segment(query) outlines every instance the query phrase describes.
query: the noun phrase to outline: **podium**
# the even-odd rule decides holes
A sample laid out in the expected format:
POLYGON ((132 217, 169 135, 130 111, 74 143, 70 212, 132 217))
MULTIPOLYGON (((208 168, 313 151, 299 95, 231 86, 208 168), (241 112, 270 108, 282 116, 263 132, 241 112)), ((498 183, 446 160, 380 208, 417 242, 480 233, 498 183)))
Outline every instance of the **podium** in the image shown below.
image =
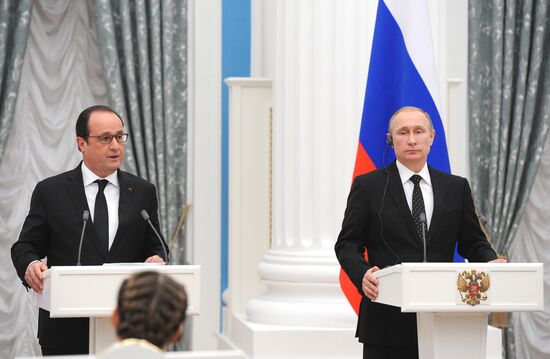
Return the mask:
POLYGON ((187 315, 197 315, 200 311, 200 265, 167 265, 136 263, 96 266, 53 266, 44 273, 44 288, 42 294, 34 294, 36 305, 49 311, 52 318, 81 317, 90 317, 90 339, 89 346, 90 354, 99 353, 117 340, 115 331, 110 321, 110 317, 115 307, 119 288, 123 281, 133 273, 150 270, 160 272, 169 276, 185 286, 188 297, 187 315))
POLYGON ((374 272, 379 281, 379 293, 375 302, 401 307, 401 312, 417 312, 417 319, 419 358, 424 359, 485 358, 487 334, 488 313, 496 312, 542 311, 544 307, 543 294, 543 267, 541 263, 522 264, 518 263, 403 263, 374 272))

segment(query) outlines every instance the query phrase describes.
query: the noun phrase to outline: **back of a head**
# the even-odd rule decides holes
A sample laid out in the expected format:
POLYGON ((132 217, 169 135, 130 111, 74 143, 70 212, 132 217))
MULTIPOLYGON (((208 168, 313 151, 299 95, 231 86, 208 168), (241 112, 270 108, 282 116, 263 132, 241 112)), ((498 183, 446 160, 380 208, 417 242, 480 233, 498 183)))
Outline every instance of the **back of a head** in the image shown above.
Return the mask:
POLYGON ((184 322, 187 305, 187 297, 184 287, 168 276, 152 271, 147 271, 134 274, 123 282, 120 288, 117 301, 118 321, 116 328, 117 334, 120 339, 144 339, 160 348, 166 347, 184 322))

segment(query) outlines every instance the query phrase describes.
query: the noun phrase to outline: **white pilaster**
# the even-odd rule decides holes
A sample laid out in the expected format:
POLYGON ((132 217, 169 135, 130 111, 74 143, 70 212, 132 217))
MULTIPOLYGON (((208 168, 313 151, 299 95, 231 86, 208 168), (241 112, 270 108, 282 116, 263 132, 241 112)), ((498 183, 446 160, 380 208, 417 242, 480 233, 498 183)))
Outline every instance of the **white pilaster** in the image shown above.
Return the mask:
POLYGON ((216 338, 212 334, 213 328, 218 328, 220 322, 219 313, 220 271, 220 243, 221 223, 220 210, 221 186, 221 145, 219 140, 212 140, 221 138, 221 97, 212 94, 221 94, 221 2, 216 0, 189 0, 189 8, 188 39, 189 43, 188 70, 188 127, 189 138, 188 149, 189 153, 188 162, 190 176, 188 180, 188 202, 192 204, 187 227, 187 249, 188 262, 202 265, 201 304, 203 311, 200 316, 194 317, 188 321, 185 333, 190 333, 190 345, 185 345, 195 350, 210 350, 216 348, 216 338))
POLYGON ((255 270, 270 246, 271 208, 271 176, 271 128, 272 80, 257 78, 229 78, 224 81, 229 89, 229 241, 229 257, 228 289, 224 296, 225 303, 232 313, 243 314, 248 301, 265 290, 265 284, 261 281, 255 270))

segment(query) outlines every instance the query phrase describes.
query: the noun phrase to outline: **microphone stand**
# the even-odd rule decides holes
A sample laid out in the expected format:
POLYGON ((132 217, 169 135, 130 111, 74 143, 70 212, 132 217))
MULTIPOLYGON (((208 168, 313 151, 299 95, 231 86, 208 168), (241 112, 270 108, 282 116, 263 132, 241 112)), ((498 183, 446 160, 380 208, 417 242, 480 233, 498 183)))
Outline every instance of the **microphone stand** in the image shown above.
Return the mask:
POLYGON ((160 235, 155 228, 150 220, 150 218, 146 210, 143 210, 140 212, 143 219, 147 222, 154 232, 157 238, 161 244, 165 258, 164 259, 167 265, 169 263, 169 259, 168 255, 167 246, 166 244, 160 235))
POLYGON ((420 223, 421 221, 422 230, 423 250, 423 262, 426 263, 427 263, 426 241, 426 217, 425 213, 420 213, 419 217, 420 223))
POLYGON ((81 266, 81 252, 86 225, 89 218, 89 212, 88 210, 84 210, 82 218, 83 222, 83 225, 80 239, 78 253, 77 262, 77 266, 81 266))

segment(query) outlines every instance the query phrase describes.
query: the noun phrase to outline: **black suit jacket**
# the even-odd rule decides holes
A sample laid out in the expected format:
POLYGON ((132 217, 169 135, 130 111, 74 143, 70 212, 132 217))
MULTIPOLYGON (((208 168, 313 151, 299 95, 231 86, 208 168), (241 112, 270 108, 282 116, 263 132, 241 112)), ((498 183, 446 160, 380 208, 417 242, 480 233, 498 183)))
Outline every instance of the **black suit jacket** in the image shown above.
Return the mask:
MULTIPOLYGON (((422 240, 416 233, 397 167, 395 162, 389 166, 357 177, 352 185, 340 234, 335 245, 335 252, 342 267, 363 297, 361 302, 356 335, 361 342, 373 345, 398 346, 415 345, 417 341, 416 328, 416 313, 401 313, 399 308, 372 302, 365 297, 361 288, 362 279, 369 268, 376 266, 382 268, 403 262, 421 262, 423 258, 423 247, 422 240), (363 254, 365 247, 368 252, 368 262, 364 259, 363 254)), ((496 254, 487 241, 480 227, 474 207, 470 189, 466 179, 429 168, 434 198, 434 208, 426 241, 428 262, 452 262, 456 243, 461 255, 473 262, 486 262, 496 258, 496 254)))
MULTIPOLYGON (((12 247, 11 251, 13 263, 19 276, 25 285, 24 275, 29 262, 47 257, 47 266, 71 266, 77 263, 78 248, 82 227, 83 210, 89 210, 84 188, 80 164, 76 169, 43 180, 37 184, 32 195, 29 213, 25 220, 19 239, 12 247)), ((162 246, 152 230, 139 214, 144 209, 149 213, 152 223, 160 234, 157 210, 158 206, 155 186, 138 177, 119 170, 118 177, 120 190, 119 205, 119 226, 110 250, 102 246, 96 237, 92 219, 88 221, 83 241, 81 256, 81 265, 100 265, 104 263, 125 262, 143 262, 148 257, 156 254, 163 257, 162 246)), ((42 346, 59 348, 68 346, 80 349, 88 347, 88 319, 50 319, 48 311, 40 310, 39 317, 39 339, 42 346)))

